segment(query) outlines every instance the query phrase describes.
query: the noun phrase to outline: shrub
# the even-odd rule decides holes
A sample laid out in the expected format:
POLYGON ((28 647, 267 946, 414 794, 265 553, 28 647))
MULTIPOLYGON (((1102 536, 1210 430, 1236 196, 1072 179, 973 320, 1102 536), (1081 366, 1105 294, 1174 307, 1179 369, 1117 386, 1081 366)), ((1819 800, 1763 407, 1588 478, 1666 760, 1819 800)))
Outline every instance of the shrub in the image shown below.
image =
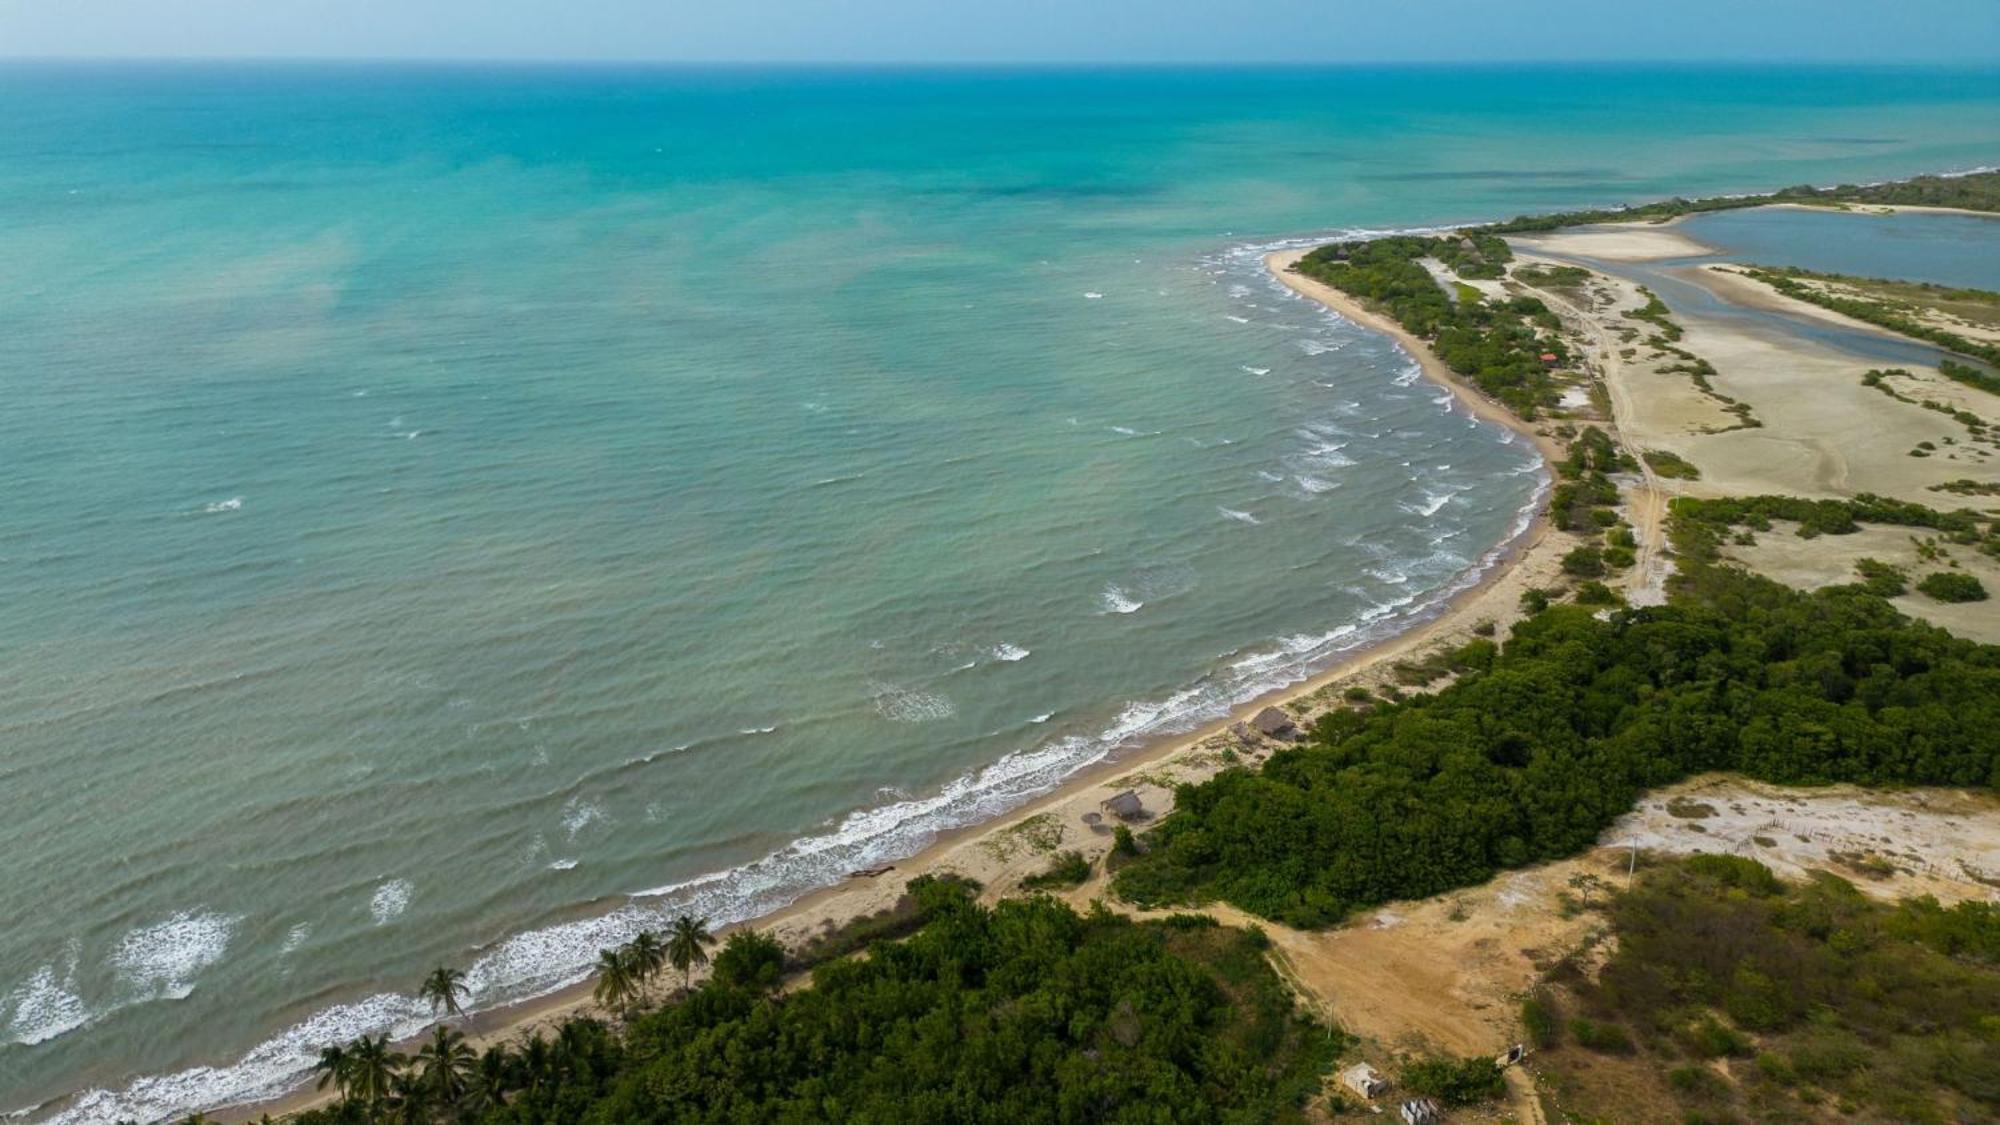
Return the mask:
POLYGON ((1603 1053, 1628 1054, 1633 1053, 1634 1045, 1629 1035, 1622 1026, 1612 1023, 1600 1023, 1580 1017, 1571 1020, 1569 1024, 1570 1034, 1579 1045, 1591 1050, 1603 1053))
POLYGON ((1505 1082, 1499 1067, 1489 1058, 1478 1057, 1458 1059, 1439 1056, 1420 1059, 1405 1065, 1401 1075, 1402 1084, 1410 1091, 1435 1098, 1446 1106, 1466 1106, 1498 1098, 1505 1093, 1505 1082))
POLYGON ((775 987, 781 979, 785 960, 784 948, 776 939, 761 931, 742 929, 731 933, 713 959, 713 977, 719 984, 763 991, 775 987))
POLYGON ((1620 600, 1619 596, 1602 582, 1594 579, 1583 582, 1578 586, 1575 596, 1576 603, 1580 605, 1588 605, 1605 606, 1618 604, 1620 600))
POLYGON ((1562 1028, 1560 1013, 1552 998, 1540 995, 1530 995, 1523 1000, 1521 1006, 1521 1020, 1529 1038, 1536 1046, 1544 1048, 1555 1046, 1561 1042, 1562 1028))
POLYGON ((1078 852, 1071 849, 1057 853, 1053 858, 1051 865, 1043 871, 1023 879, 1022 886, 1033 889, 1042 889, 1077 886, 1089 879, 1092 865, 1078 852))
POLYGON ((1903 594, 1908 590, 1905 572, 1899 568, 1872 558, 1863 558, 1856 561, 1856 569, 1863 580, 1863 586, 1869 593, 1884 597, 1891 597, 1903 594))
POLYGON ((1964 603, 1987 600, 1988 593, 1976 577, 1960 572, 1940 571, 1929 575, 1918 582, 1916 589, 1935 600, 1947 603, 1964 603))
POLYGON ((1602 578, 1607 572, 1603 549, 1592 545, 1583 545, 1574 549, 1564 556, 1561 565, 1564 573, 1577 578, 1602 578))
POLYGON ((1132 832, 1124 825, 1114 826, 1112 854, 1123 857, 1131 857, 1139 854, 1139 848, 1132 832))

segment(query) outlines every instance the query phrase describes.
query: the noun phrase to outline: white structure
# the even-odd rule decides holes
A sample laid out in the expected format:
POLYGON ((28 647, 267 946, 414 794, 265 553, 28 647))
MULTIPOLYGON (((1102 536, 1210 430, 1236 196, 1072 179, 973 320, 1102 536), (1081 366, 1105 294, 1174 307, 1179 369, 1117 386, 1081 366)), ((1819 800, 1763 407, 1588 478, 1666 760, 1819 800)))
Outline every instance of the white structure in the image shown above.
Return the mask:
POLYGON ((1365 1099, 1371 1099, 1376 1097, 1388 1088, 1388 1081, 1370 1065, 1364 1062, 1349 1068, 1341 1073, 1340 1080, 1345 1087, 1355 1094, 1365 1099))
POLYGON ((1407 1125, 1434 1125, 1442 1120, 1441 1110, 1434 1100, 1427 1098, 1406 1100, 1402 1103, 1399 1110, 1402 1121, 1407 1125))

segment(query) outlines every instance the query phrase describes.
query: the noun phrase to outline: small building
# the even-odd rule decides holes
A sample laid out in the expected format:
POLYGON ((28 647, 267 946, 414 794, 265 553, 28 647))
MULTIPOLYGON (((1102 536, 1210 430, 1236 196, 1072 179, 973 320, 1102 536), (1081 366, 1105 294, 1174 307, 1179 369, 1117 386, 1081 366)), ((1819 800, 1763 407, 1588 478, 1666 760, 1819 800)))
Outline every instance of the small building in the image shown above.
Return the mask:
POLYGON ((1430 1125, 1442 1121, 1442 1113, 1437 1103, 1431 1098, 1420 1098, 1403 1101, 1398 1109, 1404 1125, 1430 1125))
POLYGON ((1369 1064, 1363 1062, 1355 1065, 1341 1072, 1340 1081, 1348 1090, 1365 1099, 1375 1098, 1388 1088, 1388 1081, 1369 1064))
POLYGON ((1289 740, 1298 736, 1298 727, 1290 714, 1280 708, 1274 706, 1263 709, 1251 719, 1251 726, 1260 733, 1270 737, 1289 740))
POLYGON ((1101 802, 1100 808, 1122 820, 1130 821, 1143 815, 1144 811, 1142 803, 1135 791, 1129 789, 1120 792, 1101 802))

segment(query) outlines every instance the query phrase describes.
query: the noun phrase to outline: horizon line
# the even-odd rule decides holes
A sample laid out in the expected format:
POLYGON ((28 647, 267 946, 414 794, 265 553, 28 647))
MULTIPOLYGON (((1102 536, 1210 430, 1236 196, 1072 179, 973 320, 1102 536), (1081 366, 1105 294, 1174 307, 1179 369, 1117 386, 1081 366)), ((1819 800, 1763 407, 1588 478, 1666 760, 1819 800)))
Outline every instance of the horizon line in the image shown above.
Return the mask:
POLYGON ((1279 69, 1361 69, 1386 66, 1439 67, 1627 66, 1632 65, 1839 67, 1862 69, 1887 69, 1913 67, 2000 70, 2000 57, 1990 59, 1801 57, 1781 58, 1666 56, 1626 56, 1511 58, 1473 57, 1451 58, 1389 57, 1370 59, 1208 59, 1186 58, 1136 59, 1034 59, 1014 58, 922 60, 918 59, 676 58, 667 57, 463 55, 324 55, 269 53, 183 55, 49 53, 0 55, 0 63, 271 63, 678 67, 700 68, 927 69, 1015 68, 1022 69, 1279 69))

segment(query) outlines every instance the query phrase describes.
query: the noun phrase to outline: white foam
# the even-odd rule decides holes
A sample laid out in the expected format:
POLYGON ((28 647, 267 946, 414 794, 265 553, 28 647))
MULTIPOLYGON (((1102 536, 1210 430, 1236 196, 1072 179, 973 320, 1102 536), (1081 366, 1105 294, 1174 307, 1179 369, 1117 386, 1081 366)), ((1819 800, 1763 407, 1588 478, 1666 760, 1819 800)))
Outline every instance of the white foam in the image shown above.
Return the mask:
POLYGON ((935 721, 950 717, 955 713, 955 706, 948 698, 942 695, 882 682, 873 682, 870 686, 876 710, 882 717, 894 722, 919 723, 935 721))
POLYGON ((302 947, 309 938, 311 933, 311 926, 307 923, 298 923, 290 928, 279 950, 281 956, 289 955, 302 947))
POLYGON ((123 989, 134 1000, 181 999, 191 994, 197 974, 223 959, 241 917, 212 913, 180 912, 161 922, 133 929, 121 938, 111 956, 111 964, 123 989))
POLYGON ((1258 470, 1255 475, 1260 479, 1268 483, 1279 483, 1286 479, 1283 474, 1271 472, 1266 470, 1258 470))
POLYGON ((78 991, 76 977, 80 947, 72 940, 60 969, 54 962, 40 967, 26 980, 17 985, 0 1003, 0 1014, 11 1013, 6 1037, 15 1044, 32 1045, 45 1042, 84 1026, 95 1018, 78 991))
POLYGON ((1003 643, 992 650, 992 655, 997 659, 1004 662, 1016 662, 1024 659, 1031 654, 1031 650, 1017 645, 1003 643))
POLYGON ((1344 342, 1330 342, 1309 338, 1298 340, 1297 345, 1304 354, 1311 356, 1317 356, 1337 351, 1345 346, 1344 342))
POLYGON ((551 861, 546 865, 548 870, 561 871, 571 870, 577 866, 579 861, 573 858, 565 858, 551 861))
POLYGON ((769 734, 775 732, 778 728, 776 724, 766 725, 767 726, 744 728, 737 733, 744 736, 769 734))
POLYGON ((370 913, 374 924, 378 926, 384 925, 401 915, 407 907, 413 891, 413 884, 408 879, 393 879, 383 883, 374 891, 370 901, 370 913))
POLYGON ((1088 291, 1083 294, 1084 298, 1094 300, 1103 298, 1104 294, 1100 292, 1088 291))
POLYGON ((1100 597, 1100 604, 1104 613, 1128 614, 1136 612, 1143 607, 1143 601, 1133 598, 1121 587, 1115 584, 1106 586, 1100 597))
POLYGON ((1054 717, 1054 712, 1046 712, 1033 717, 1030 722, 1036 724, 1042 724, 1047 722, 1054 717))
POLYGON ((1249 319, 1240 315, 1226 314, 1225 319, 1240 324, 1246 324, 1250 323, 1249 319))
POLYGON ((1250 525, 1259 525, 1262 521, 1256 516, 1250 512, 1218 506, 1218 511, 1227 518, 1250 525))
POLYGON ((1338 482, 1333 482, 1309 475, 1300 475, 1297 479, 1298 484, 1308 493, 1318 494, 1338 489, 1342 485, 1338 482))
POLYGON ((240 510, 243 505, 243 498, 239 496, 206 504, 203 509, 204 514, 216 514, 240 510))
POLYGON ((580 797, 572 797, 564 806, 561 822, 569 842, 574 842, 581 833, 594 824, 609 822, 609 815, 600 803, 580 797))

